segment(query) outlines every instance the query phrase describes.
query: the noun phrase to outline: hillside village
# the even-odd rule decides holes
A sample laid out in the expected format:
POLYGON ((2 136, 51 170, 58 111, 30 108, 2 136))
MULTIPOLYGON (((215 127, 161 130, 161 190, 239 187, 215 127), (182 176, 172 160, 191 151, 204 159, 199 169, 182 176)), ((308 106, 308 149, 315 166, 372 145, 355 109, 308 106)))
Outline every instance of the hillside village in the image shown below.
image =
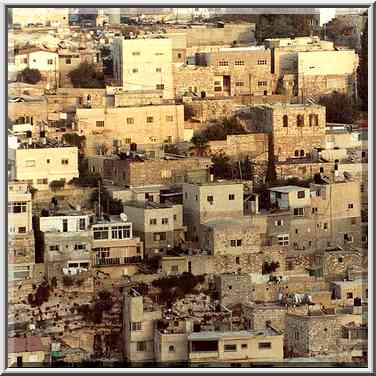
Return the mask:
MULTIPOLYGON (((130 9, 98 9, 91 17, 69 8, 32 9, 12 8, 9 19, 8 92, 8 367, 122 366, 231 367, 267 366, 290 367, 314 364, 367 366, 368 352, 368 160, 367 96, 360 74, 365 57, 360 43, 347 45, 348 39, 330 40, 322 31, 318 9, 308 9, 303 26, 291 37, 263 37, 265 19, 257 13, 246 19, 226 16, 219 8, 153 8, 132 13, 130 9)), ((366 34, 367 16, 360 13, 351 17, 359 42, 366 34)), ((332 20, 325 31, 336 25, 332 20)))

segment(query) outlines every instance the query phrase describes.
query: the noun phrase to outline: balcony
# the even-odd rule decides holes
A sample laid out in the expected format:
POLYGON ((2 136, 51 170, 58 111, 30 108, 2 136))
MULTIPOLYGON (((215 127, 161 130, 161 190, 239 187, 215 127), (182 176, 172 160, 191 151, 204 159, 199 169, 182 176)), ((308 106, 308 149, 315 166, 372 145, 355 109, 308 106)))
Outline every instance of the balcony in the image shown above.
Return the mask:
POLYGON ((141 256, 133 256, 131 257, 123 257, 95 258, 95 266, 107 266, 122 265, 126 265, 130 264, 139 263, 143 260, 141 256))
POLYGON ((219 358, 219 354, 218 351, 199 351, 197 352, 190 352, 189 357, 190 361, 200 361, 198 362, 207 361, 216 360, 219 358))

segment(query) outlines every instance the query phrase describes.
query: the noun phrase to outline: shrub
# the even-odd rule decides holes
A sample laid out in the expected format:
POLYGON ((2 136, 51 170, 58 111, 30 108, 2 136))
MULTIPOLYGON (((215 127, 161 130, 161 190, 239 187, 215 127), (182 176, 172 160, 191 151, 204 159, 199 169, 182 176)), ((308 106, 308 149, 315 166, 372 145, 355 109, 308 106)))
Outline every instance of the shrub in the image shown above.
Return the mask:
POLYGON ((75 88, 104 88, 105 86, 103 78, 103 75, 96 71, 95 65, 87 62, 83 62, 74 70, 69 73, 68 75, 72 83, 75 88))
POLYGON ((18 77, 18 81, 20 81, 31 84, 35 84, 42 80, 41 79, 41 74, 39 70, 38 69, 34 69, 26 68, 21 72, 19 73, 18 77))
POLYGON ((51 182, 50 182, 49 186, 51 190, 51 191, 55 192, 56 191, 63 189, 65 185, 65 181, 63 180, 55 180, 51 182))

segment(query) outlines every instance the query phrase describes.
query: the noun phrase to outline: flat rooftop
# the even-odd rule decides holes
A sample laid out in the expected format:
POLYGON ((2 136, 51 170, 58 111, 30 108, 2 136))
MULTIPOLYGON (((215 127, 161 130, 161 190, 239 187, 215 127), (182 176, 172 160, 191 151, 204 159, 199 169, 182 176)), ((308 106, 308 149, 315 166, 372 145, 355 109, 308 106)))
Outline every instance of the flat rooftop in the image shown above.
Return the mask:
POLYGON ((197 332, 191 333, 188 337, 189 340, 218 340, 224 338, 242 337, 242 338, 246 337, 267 336, 275 336, 280 334, 271 328, 267 328, 259 331, 242 330, 244 331, 209 331, 197 332))
POLYGON ((308 188, 297 186, 291 186, 287 185, 289 186, 277 187, 269 188, 270 191, 278 192, 283 193, 287 193, 299 191, 306 189, 310 189, 308 188))
POLYGON ((128 201, 124 203, 124 206, 128 206, 137 208, 148 209, 159 209, 172 208, 173 205, 164 203, 159 203, 147 201, 143 202, 144 201, 138 201, 132 200, 134 201, 128 201))

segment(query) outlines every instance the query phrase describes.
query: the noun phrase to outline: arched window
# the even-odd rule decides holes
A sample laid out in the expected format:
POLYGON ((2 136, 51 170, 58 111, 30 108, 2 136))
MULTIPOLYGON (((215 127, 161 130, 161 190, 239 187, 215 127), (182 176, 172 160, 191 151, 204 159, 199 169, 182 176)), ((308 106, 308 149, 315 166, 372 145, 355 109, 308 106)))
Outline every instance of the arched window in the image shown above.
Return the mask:
POLYGON ((285 115, 283 117, 283 127, 288 127, 288 117, 289 116, 285 115))
POLYGON ((304 150, 300 150, 300 156, 304 156, 305 154, 304 150))
POLYGON ((318 115, 316 114, 310 114, 309 117, 309 126, 318 126, 318 115))
POLYGON ((294 152, 295 157, 298 157, 299 155, 299 150, 295 150, 295 154, 294 152))
POLYGON ((297 126, 299 127, 303 127, 304 125, 304 115, 297 115, 297 126))

